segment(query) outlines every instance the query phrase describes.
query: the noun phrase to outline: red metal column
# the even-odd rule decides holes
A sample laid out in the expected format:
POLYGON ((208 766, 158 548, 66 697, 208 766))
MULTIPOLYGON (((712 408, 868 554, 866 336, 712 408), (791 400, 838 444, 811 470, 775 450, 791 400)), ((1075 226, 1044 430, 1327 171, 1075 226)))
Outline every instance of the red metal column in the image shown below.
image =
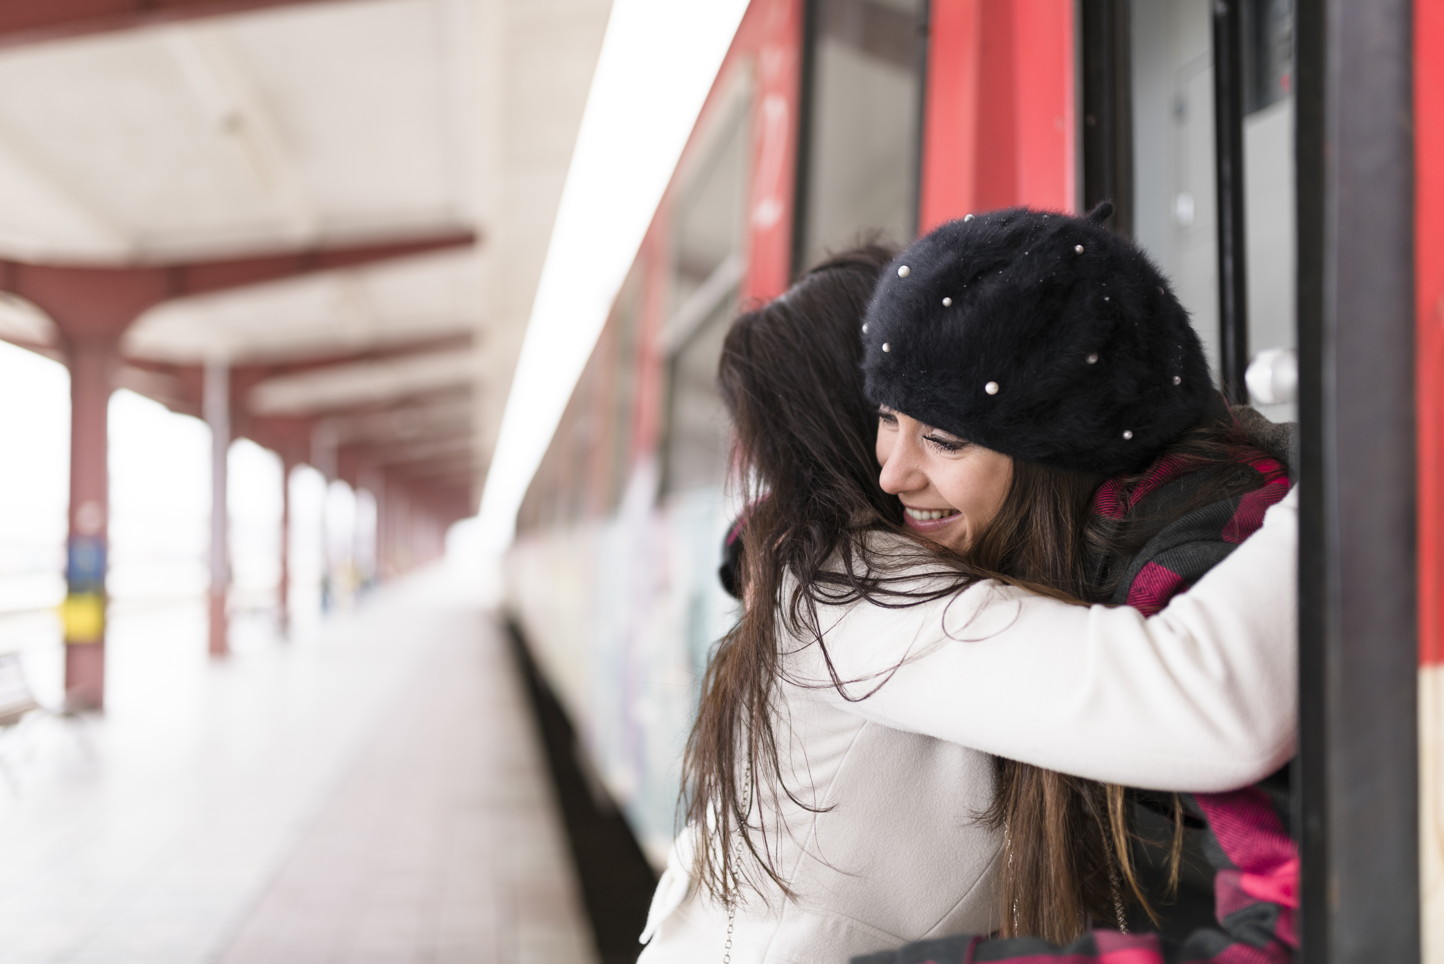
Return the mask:
POLYGON ((246 285, 470 245, 477 240, 472 232, 455 232, 403 242, 324 249, 289 254, 218 261, 115 268, 28 264, 0 259, 0 289, 24 297, 48 315, 59 330, 72 379, 71 497, 67 551, 67 596, 63 609, 66 650, 66 691, 68 704, 77 708, 102 708, 104 695, 105 579, 108 544, 107 408, 122 334, 144 311, 170 299, 230 289, 246 285))
POLYGON ((320 529, 322 614, 329 614, 336 600, 335 570, 332 561, 329 510, 331 485, 337 477, 337 456, 334 425, 324 421, 316 424, 312 430, 310 464, 321 473, 323 481, 321 508, 319 522, 320 529))
POLYGON ((66 569, 67 593, 63 609, 66 707, 72 709, 99 709, 103 707, 107 602, 105 581, 108 550, 108 457, 107 434, 108 407, 118 355, 116 339, 92 336, 70 342, 67 352, 71 379, 70 495, 66 569))
POLYGON ((1074 5, 1072 0, 1014 0, 1013 9, 1015 134, 1017 146, 1016 203, 1057 210, 1072 210, 1077 204, 1075 50, 1074 5))
POLYGON ((407 572, 410 567, 409 517, 410 513, 409 497, 404 487, 396 484, 388 495, 391 502, 391 561, 395 574, 399 576, 407 572))
POLYGON ((1007 2, 953 0, 932 6, 919 221, 921 231, 971 211, 1021 204, 1067 210, 1075 205, 1073 0, 1011 0, 1007 2))
POLYGON ((394 575, 394 566, 392 556, 394 541, 393 531, 392 482, 383 470, 378 493, 376 495, 376 566, 378 583, 387 581, 394 575))
POLYGON ((757 61, 758 87, 753 124, 753 154, 748 206, 749 258, 742 296, 744 301, 771 299, 781 294, 789 285, 797 150, 799 130, 801 75, 801 52, 803 45, 803 2, 797 0, 768 4, 757 61))
POLYGON ((1444 41, 1444 6, 1432 0, 1415 0, 1414 11, 1415 208, 1417 512, 1420 669, 1419 692, 1421 913, 1423 960, 1444 960, 1444 641, 1444 59, 1437 55, 1444 41))
POLYGON ((228 656, 227 600, 230 583, 228 488, 228 455, 231 439, 230 416, 230 369, 226 363, 210 362, 205 365, 203 404, 205 419, 211 431, 212 501, 210 527, 210 566, 208 650, 212 657, 228 656))
POLYGON ((1436 55, 1444 41, 1444 6, 1430 0, 1416 0, 1414 7, 1415 81, 1416 281, 1417 350, 1416 354, 1419 575, 1421 658, 1424 665, 1444 665, 1444 384, 1440 383, 1444 375, 1444 93, 1444 59, 1436 55))
POLYGON ((289 634, 291 616, 290 607, 291 529, 291 475, 296 463, 282 454, 281 507, 281 515, 279 541, 279 571, 277 591, 278 627, 284 638, 289 634))
POLYGON ((384 540, 382 529, 382 504, 385 494, 386 484, 384 473, 375 469, 369 469, 366 474, 366 483, 365 490, 369 493, 374 513, 370 521, 369 534, 369 544, 364 546, 365 551, 362 557, 368 564, 368 569, 364 574, 363 583, 368 581, 373 586, 383 581, 382 549, 384 540))
POLYGON ((632 415, 633 421, 626 474, 629 478, 638 462, 655 452, 661 430, 666 359, 660 336, 666 315, 669 280, 667 272, 669 238, 666 234, 665 201, 642 244, 639 259, 642 271, 640 312, 637 324, 635 398, 632 415))

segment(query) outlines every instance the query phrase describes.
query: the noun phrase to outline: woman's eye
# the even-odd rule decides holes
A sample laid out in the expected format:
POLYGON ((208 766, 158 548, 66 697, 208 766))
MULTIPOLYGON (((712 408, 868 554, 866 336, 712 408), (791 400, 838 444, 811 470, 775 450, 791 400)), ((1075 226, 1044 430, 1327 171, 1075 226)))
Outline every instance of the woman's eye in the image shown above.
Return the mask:
POLYGON ((895 416, 891 413, 884 411, 879 411, 878 414, 879 423, 891 426, 895 426, 897 421, 895 416))
POLYGON ((949 453, 953 453, 958 451, 965 447, 968 443, 963 441, 935 436, 924 436, 925 440, 941 451, 949 453))

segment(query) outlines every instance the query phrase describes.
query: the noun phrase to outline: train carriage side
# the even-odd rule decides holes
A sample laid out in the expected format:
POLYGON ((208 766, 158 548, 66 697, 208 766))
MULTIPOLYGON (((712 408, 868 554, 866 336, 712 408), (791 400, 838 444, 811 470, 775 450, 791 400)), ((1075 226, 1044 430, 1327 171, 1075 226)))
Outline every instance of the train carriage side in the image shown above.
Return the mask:
POLYGON ((1440 624, 1440 331, 1444 246, 1440 76, 1426 52, 1444 42, 1444 16, 1431 0, 1331 0, 1304 6, 1281 0, 753 0, 524 505, 508 564, 510 602, 541 668, 573 719, 592 765, 654 861, 660 863, 676 827, 679 760, 707 654, 735 613, 716 580, 722 534, 738 508, 727 487, 727 429, 713 380, 722 336, 737 307, 778 294, 801 267, 866 236, 901 242, 954 215, 1015 203, 1076 210, 1112 198, 1116 226, 1137 238, 1173 279, 1201 334, 1224 391, 1242 400, 1248 358, 1265 350, 1280 363, 1254 371, 1252 401, 1275 419, 1303 422, 1306 518, 1328 519, 1368 467, 1322 454, 1355 440, 1359 431, 1338 409, 1371 412, 1374 443, 1412 473, 1417 446, 1418 493, 1409 485, 1378 495, 1368 510, 1418 527, 1419 541, 1385 545, 1378 573, 1350 572, 1348 592, 1319 589, 1339 574, 1340 533, 1304 567, 1305 647, 1301 696, 1306 732, 1298 805, 1305 846, 1305 893, 1328 913, 1304 913, 1305 961, 1341 961, 1385 930, 1405 934, 1380 959, 1423 959, 1444 961, 1444 804, 1435 784, 1444 770, 1440 624), (1362 147, 1342 135, 1363 90, 1413 103, 1414 126, 1384 146, 1410 173, 1403 198, 1365 182, 1349 159, 1362 147), (1374 596, 1408 613, 1371 644, 1408 657, 1384 673, 1359 674, 1348 600, 1374 596), (1420 700, 1423 745, 1405 737, 1362 763, 1343 734, 1413 724, 1420 700), (1403 273, 1381 269, 1372 277, 1320 270, 1356 250, 1413 252, 1403 273), (1386 321, 1329 315, 1337 306, 1408 290, 1412 312, 1386 321), (1378 348, 1367 370, 1399 391, 1369 394, 1332 368, 1341 349, 1357 362, 1378 348), (1388 80, 1360 51, 1402 37, 1415 46, 1388 80), (1348 232, 1334 223, 1367 188, 1396 216, 1360 215, 1348 232), (1360 832, 1357 813, 1407 829, 1380 845, 1360 832), (1328 902, 1340 876, 1360 875, 1359 909, 1328 902))

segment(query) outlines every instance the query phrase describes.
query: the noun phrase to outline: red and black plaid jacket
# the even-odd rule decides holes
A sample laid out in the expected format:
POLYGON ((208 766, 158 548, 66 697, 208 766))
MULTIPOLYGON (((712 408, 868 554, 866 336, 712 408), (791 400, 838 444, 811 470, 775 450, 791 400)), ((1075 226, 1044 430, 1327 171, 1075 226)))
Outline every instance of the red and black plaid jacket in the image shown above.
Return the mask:
MULTIPOLYGON (((1185 808, 1200 824, 1204 852, 1213 868, 1214 924, 1174 939, 1160 934, 1095 930, 1062 947, 1036 938, 995 939, 965 935, 910 944, 899 950, 854 958, 854 964, 964 964, 1005 961, 1026 964, 1287 964, 1296 946, 1299 855, 1287 823, 1287 796, 1272 780, 1234 792, 1185 795, 1185 808)), ((1265 510, 1286 495, 1289 483, 1279 462, 1261 455, 1248 463, 1263 476, 1265 484, 1249 493, 1194 509, 1159 532, 1129 564, 1112 601, 1132 605, 1149 615, 1159 612, 1174 595, 1184 591, 1261 525, 1265 510)), ((1191 487, 1186 464, 1165 457, 1129 485, 1115 479, 1101 487, 1094 503, 1097 512, 1116 519, 1133 509, 1162 512, 1188 498, 1191 487)))

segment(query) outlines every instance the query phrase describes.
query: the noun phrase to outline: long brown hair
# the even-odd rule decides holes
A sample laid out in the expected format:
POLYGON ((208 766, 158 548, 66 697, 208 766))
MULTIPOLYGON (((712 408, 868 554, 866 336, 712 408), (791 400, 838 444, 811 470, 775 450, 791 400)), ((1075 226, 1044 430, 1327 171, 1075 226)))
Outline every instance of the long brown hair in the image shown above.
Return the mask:
MULTIPOLYGON (((998 915, 1001 936, 1034 935, 1062 944, 1076 937, 1095 922, 1119 923, 1129 907, 1138 906, 1157 924, 1154 900, 1167 895, 1145 894, 1132 861, 1134 833, 1126 787, 1076 777, 1013 760, 998 759, 995 801, 985 816, 1004 833, 998 915)), ((1044 584, 1081 602, 1107 601, 1130 560, 1166 525, 1197 508, 1260 487, 1266 479, 1247 464, 1255 454, 1226 416, 1199 426, 1162 452, 1190 475, 1192 496, 1159 515, 1135 507, 1116 520, 1092 512, 1093 495, 1101 478, 1015 460, 1013 483, 1000 511, 967 552, 971 561, 1017 579, 1044 584)), ((1170 888, 1176 887, 1182 855, 1182 804, 1175 794, 1171 800, 1172 830, 1167 845, 1170 888)), ((1125 491, 1136 480, 1121 479, 1125 491)))
POLYGON ((901 532, 901 504, 878 487, 874 443, 878 415, 863 394, 859 326, 874 285, 893 253, 878 246, 864 246, 833 258, 812 269, 782 297, 736 318, 725 340, 719 366, 719 387, 734 426, 733 471, 749 507, 742 533, 742 581, 745 602, 740 619, 719 643, 703 677, 697 717, 682 761, 686 818, 721 846, 699 846, 692 875, 714 898, 726 902, 744 886, 761 891, 757 870, 788 896, 792 892, 773 864, 774 837, 765 806, 748 813, 752 788, 760 787, 814 810, 785 780, 774 733, 775 686, 782 672, 777 637, 785 629, 816 642, 827 659, 816 606, 865 599, 897 607, 950 594, 956 584, 918 593, 888 588, 910 564, 927 558, 958 573, 957 585, 985 575, 927 545, 905 552, 875 550, 864 536, 880 528, 901 532), (734 840, 754 859, 741 862, 734 840))

